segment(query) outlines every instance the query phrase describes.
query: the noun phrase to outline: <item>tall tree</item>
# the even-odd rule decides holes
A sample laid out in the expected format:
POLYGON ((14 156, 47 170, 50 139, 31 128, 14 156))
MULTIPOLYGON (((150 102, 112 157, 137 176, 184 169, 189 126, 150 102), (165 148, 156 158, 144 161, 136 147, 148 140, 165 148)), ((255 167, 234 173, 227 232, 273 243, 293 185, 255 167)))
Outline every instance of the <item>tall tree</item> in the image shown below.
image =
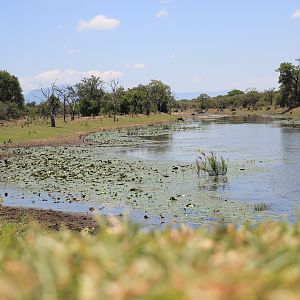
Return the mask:
POLYGON ((168 113, 166 112, 171 112, 171 107, 174 100, 174 98, 172 94, 170 86, 169 86, 158 80, 151 80, 148 86, 149 88, 150 99, 151 99, 154 104, 155 102, 158 112, 163 112, 168 113))
POLYGON ((265 92, 267 96, 268 102, 270 105, 273 105, 273 101, 274 97, 275 88, 269 88, 271 89, 267 89, 265 92))
POLYGON ((67 107, 69 111, 71 116, 71 120, 72 122, 75 118, 76 111, 79 100, 79 97, 76 86, 71 86, 70 85, 60 88, 56 87, 56 92, 58 96, 63 102, 63 113, 64 123, 66 120, 66 115, 67 107))
POLYGON ((80 83, 76 84, 76 87, 79 98, 80 110, 81 114, 84 116, 98 115, 104 103, 104 94, 105 96, 104 87, 104 83, 100 78, 93 75, 88 78, 84 78, 80 83))
POLYGON ((280 73, 279 76, 280 89, 282 94, 285 105, 289 107, 291 109, 295 107, 300 105, 300 67, 296 66, 291 63, 285 62, 280 65, 280 66, 276 71, 280 73))
POLYGON ((117 111, 119 108, 122 95, 124 91, 124 90, 120 83, 119 79, 113 78, 115 79, 111 79, 108 83, 110 90, 110 96, 112 111, 113 109, 114 122, 116 122, 116 117, 117 111))
POLYGON ((0 71, 0 101, 8 103, 15 103, 17 104, 19 108, 23 108, 24 102, 24 97, 22 93, 22 91, 18 78, 13 75, 12 75, 6 71, 0 71))
POLYGON ((58 97, 56 95, 56 91, 57 89, 54 82, 49 88, 41 88, 41 91, 44 97, 44 99, 46 103, 48 111, 50 115, 51 125, 51 127, 56 127, 56 116, 60 106, 60 102, 58 97))

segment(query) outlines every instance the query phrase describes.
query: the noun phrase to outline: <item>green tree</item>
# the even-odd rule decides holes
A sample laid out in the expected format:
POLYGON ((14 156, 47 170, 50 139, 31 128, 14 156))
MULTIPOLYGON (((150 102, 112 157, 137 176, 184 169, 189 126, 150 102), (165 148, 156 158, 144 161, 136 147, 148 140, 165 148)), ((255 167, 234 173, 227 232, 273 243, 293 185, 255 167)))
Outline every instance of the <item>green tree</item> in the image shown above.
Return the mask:
POLYGON ((197 105, 200 110, 209 108, 209 103, 211 102, 210 100, 210 96, 207 94, 203 93, 199 95, 196 99, 197 105))
POLYGON ((149 84, 148 83, 150 101, 151 100, 156 106, 156 110, 159 112, 164 112, 166 113, 171 112, 171 108, 174 101, 174 97, 172 96, 171 87, 158 80, 151 80, 149 84))
POLYGON ((291 63, 286 62, 281 64, 280 66, 276 71, 280 73, 279 76, 279 81, 281 94, 283 98, 282 97, 282 102, 291 109, 300 105, 300 67, 296 66, 291 63))
POLYGON ((79 105, 81 114, 84 116, 99 115, 100 112, 104 105, 104 98, 105 94, 104 87, 104 83, 101 78, 93 75, 88 78, 84 78, 80 83, 76 84, 76 87, 79 99, 79 105))
POLYGON ((19 109, 23 109, 24 101, 24 97, 22 93, 22 91, 18 78, 13 75, 12 75, 6 71, 0 71, 0 101, 1 101, 5 103, 16 103, 19 109))
POLYGON ((237 89, 235 89, 230 91, 226 94, 231 97, 233 96, 242 95, 246 94, 242 91, 237 89))
POLYGON ((147 102, 146 98, 146 94, 143 91, 143 90, 138 87, 133 87, 135 88, 129 89, 123 94, 121 101, 120 110, 121 108, 121 113, 126 114, 130 114, 132 115, 140 113, 144 113, 144 109, 146 109, 146 115, 147 113, 147 108, 143 105, 147 102))

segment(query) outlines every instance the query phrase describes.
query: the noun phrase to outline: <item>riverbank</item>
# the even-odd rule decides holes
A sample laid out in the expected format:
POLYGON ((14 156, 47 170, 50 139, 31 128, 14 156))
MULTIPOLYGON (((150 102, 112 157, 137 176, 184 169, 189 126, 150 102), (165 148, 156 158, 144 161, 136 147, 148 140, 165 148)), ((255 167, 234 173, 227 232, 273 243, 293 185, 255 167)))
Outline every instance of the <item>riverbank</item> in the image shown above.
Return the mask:
POLYGON ((20 120, 13 122, 9 122, 5 123, 0 126, 0 144, 4 148, 24 147, 43 146, 75 145, 80 144, 83 142, 85 136, 92 133, 105 130, 112 130, 120 128, 132 127, 145 125, 167 123, 177 120, 177 116, 162 113, 148 116, 140 115, 132 117, 128 116, 119 116, 116 123, 112 118, 106 117, 84 118, 80 118, 65 123, 62 119, 57 119, 57 125, 55 128, 51 128, 45 120, 37 120, 29 124, 24 120, 20 120))
MULTIPOLYGON (((75 146, 55 146, 50 139, 46 142, 55 147, 40 147, 33 149, 24 149, 24 145, 17 149, 6 149, 17 157, 7 158, 0 163, 2 190, 5 205, 36 207, 71 211, 88 212, 90 207, 104 215, 120 215, 132 211, 132 220, 145 223, 149 226, 159 226, 163 224, 177 224, 188 223, 192 226, 212 222, 241 223, 254 217, 261 218, 260 214, 256 216, 254 206, 255 202, 265 202, 269 212, 273 214, 273 206, 269 204, 270 197, 259 198, 254 194, 247 196, 242 192, 231 198, 225 193, 220 194, 220 190, 230 189, 226 182, 215 184, 204 177, 199 178, 195 169, 194 160, 190 161, 184 154, 196 158, 194 150, 189 152, 191 148, 179 143, 174 148, 172 144, 181 140, 173 139, 173 134, 187 136, 194 141, 206 140, 207 151, 211 151, 219 142, 219 138, 211 141, 213 146, 209 146, 208 142, 215 134, 209 135, 211 119, 215 129, 219 121, 218 131, 223 138, 227 132, 232 132, 224 141, 229 141, 239 133, 234 130, 223 132, 223 124, 226 120, 217 121, 216 118, 223 118, 227 115, 188 115, 183 119, 194 118, 202 118, 206 120, 192 124, 192 120, 169 125, 151 126, 139 126, 139 128, 126 128, 115 130, 104 130, 85 138, 85 142, 75 146), (189 160, 188 164, 175 159, 179 157, 189 160), (174 162, 168 159, 168 151, 172 152, 174 162), (233 201, 240 198, 244 201, 233 201), (141 159, 145 156, 151 159, 141 159)), ((250 177, 245 183, 267 171, 271 162, 263 156, 258 159, 257 147, 262 142, 258 139, 254 150, 245 149, 248 158, 256 157, 259 162, 256 164, 250 159, 231 162, 228 178, 232 187, 237 180, 235 193, 245 177, 250 177)), ((232 152, 234 139, 228 144, 221 144, 218 148, 232 152)), ((274 129, 271 125, 271 131, 266 134, 263 140, 269 137, 274 145, 273 133, 274 129)), ((233 121, 227 120, 236 124, 238 116, 233 121)), ((204 147, 201 141, 197 147, 204 147)), ((240 149, 239 142, 234 148, 240 149)), ((62 137, 57 141, 64 142, 62 137)), ((253 134, 250 129, 249 136, 253 134)), ((238 140, 243 139, 243 135, 238 140)))
POLYGON ((212 109, 208 110, 208 113, 212 113, 220 115, 235 115, 246 116, 250 115, 265 116, 271 116, 269 117, 275 116, 285 118, 292 118, 299 119, 300 117, 300 107, 287 111, 287 108, 263 107, 265 108, 255 109, 236 109, 234 110, 230 109, 226 109, 222 110, 212 109))
POLYGON ((175 114, 184 118, 193 117, 200 118, 204 118, 203 119, 215 116, 215 117, 248 116, 262 116, 277 117, 291 119, 300 120, 300 107, 287 111, 287 108, 263 107, 265 108, 253 109, 240 109, 242 108, 234 109, 210 109, 199 111, 191 109, 185 110, 175 114))
POLYGON ((21 223, 27 224, 31 222, 35 222, 39 224, 43 227, 47 229, 55 230, 59 230, 63 228, 70 230, 80 231, 84 229, 88 229, 92 231, 97 231, 99 228, 99 224, 91 214, 70 213, 51 210, 38 209, 17 207, 10 207, 0 206, 0 222, 10 223, 14 224, 21 223))

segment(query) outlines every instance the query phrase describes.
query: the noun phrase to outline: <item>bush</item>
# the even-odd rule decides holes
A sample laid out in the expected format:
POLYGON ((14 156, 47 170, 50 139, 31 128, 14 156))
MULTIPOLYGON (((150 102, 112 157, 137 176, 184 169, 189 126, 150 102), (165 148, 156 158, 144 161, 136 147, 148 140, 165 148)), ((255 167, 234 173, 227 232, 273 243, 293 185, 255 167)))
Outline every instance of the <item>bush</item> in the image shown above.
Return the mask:
POLYGON ((0 101, 0 119, 3 120, 17 119, 18 118, 22 115, 23 111, 17 104, 13 102, 11 103, 5 103, 0 101))

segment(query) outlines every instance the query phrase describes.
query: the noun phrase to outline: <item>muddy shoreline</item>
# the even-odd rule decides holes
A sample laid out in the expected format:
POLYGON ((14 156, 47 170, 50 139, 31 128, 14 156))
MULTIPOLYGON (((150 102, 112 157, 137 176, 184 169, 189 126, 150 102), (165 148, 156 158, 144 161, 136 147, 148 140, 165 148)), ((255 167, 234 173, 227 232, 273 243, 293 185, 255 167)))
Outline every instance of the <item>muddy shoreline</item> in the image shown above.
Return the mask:
POLYGON ((23 222, 27 223, 30 222, 35 222, 48 229, 53 230, 59 230, 62 228, 66 228, 70 230, 79 231, 86 228, 92 231, 96 231, 99 230, 99 223, 97 222, 92 214, 71 213, 49 210, 30 208, 16 207, 0 206, 0 222, 7 222, 18 223, 23 222))

